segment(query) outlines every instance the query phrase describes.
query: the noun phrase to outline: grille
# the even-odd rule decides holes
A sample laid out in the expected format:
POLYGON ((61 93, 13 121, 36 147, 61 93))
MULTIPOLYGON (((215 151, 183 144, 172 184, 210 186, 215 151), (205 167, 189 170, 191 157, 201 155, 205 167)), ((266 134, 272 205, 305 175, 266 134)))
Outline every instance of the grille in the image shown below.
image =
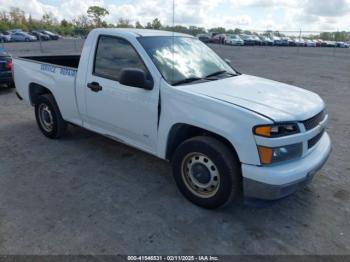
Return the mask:
POLYGON ((324 120, 325 116, 325 111, 323 110, 318 114, 313 117, 301 122, 304 124, 306 131, 310 130, 314 128, 323 120, 324 120))
POLYGON ((322 130, 319 134, 312 138, 313 139, 308 140, 308 149, 309 149, 316 145, 318 142, 322 137, 324 133, 324 130, 322 130))

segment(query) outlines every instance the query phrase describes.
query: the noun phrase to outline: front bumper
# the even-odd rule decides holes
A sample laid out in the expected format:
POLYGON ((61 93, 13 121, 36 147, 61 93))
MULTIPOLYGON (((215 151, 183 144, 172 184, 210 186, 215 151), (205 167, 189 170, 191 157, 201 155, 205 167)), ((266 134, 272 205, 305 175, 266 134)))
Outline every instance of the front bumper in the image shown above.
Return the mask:
POLYGON ((268 200, 272 200, 282 198, 296 191, 311 181, 314 175, 326 162, 331 152, 331 141, 328 134, 325 132, 323 136, 312 152, 303 158, 283 164, 269 167, 255 166, 243 164, 242 166, 243 184, 244 196, 248 198, 252 198, 268 200))

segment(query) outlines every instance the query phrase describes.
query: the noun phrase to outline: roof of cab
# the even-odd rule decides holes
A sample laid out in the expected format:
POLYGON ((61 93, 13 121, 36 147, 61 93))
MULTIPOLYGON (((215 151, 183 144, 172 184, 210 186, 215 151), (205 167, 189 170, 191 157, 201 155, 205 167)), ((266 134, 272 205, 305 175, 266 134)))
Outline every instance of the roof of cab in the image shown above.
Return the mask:
POLYGON ((168 31, 159 30, 145 29, 125 28, 103 28, 99 29, 94 29, 94 31, 97 31, 101 33, 111 33, 109 34, 118 33, 132 35, 135 37, 139 37, 156 36, 180 36, 193 37, 193 36, 186 34, 168 31))

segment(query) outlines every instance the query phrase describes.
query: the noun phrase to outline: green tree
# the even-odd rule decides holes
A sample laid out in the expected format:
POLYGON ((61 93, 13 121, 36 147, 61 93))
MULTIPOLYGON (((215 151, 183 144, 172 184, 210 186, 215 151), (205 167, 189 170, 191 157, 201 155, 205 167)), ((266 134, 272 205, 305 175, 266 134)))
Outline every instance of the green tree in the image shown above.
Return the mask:
POLYGON ((117 27, 122 28, 132 28, 133 26, 130 21, 129 19, 120 18, 118 21, 117 27))
POLYGON ((25 15, 24 11, 19 8, 14 8, 12 7, 9 12, 10 21, 15 25, 20 25, 23 20, 23 17, 25 17, 25 15))
POLYGON ((86 29, 90 27, 91 27, 91 22, 89 18, 85 15, 81 15, 79 16, 75 19, 73 21, 74 26, 82 29, 86 29))
POLYGON ((225 33, 226 33, 226 29, 222 27, 215 27, 217 28, 213 28, 209 29, 209 32, 213 32, 222 34, 225 33))
POLYGON ((69 22, 65 19, 63 19, 60 24, 61 24, 62 27, 68 27, 69 26, 69 22))
POLYGON ((7 12, 5 11, 1 11, 0 14, 0 22, 3 24, 9 24, 10 22, 10 18, 7 12))
POLYGON ((323 40, 332 40, 333 38, 333 34, 329 32, 324 32, 320 33, 320 38, 323 40))
POLYGON ((284 37, 286 36, 282 33, 278 31, 276 31, 272 34, 279 37, 284 37))
POLYGON ((151 27, 153 28, 151 29, 155 29, 158 30, 162 28, 162 25, 159 19, 157 18, 155 18, 152 22, 151 27))
POLYGON ((337 41, 346 41, 350 38, 349 37, 348 33, 344 31, 341 32, 337 31, 339 32, 334 32, 334 40, 337 41))
POLYGON ((136 29, 137 28, 142 29, 144 28, 140 22, 138 20, 135 24, 136 29))
POLYGON ((238 28, 236 28, 235 30, 234 28, 234 33, 237 34, 241 34, 242 32, 242 30, 238 28))
POLYGON ((185 32, 194 36, 199 35, 197 34, 202 34, 206 33, 206 32, 205 28, 201 27, 193 26, 189 26, 187 32, 185 32))
POLYGON ((89 17, 93 20, 94 24, 96 27, 100 27, 102 24, 102 20, 106 15, 110 15, 109 14, 108 10, 102 7, 98 6, 90 6, 87 11, 88 17, 89 17))

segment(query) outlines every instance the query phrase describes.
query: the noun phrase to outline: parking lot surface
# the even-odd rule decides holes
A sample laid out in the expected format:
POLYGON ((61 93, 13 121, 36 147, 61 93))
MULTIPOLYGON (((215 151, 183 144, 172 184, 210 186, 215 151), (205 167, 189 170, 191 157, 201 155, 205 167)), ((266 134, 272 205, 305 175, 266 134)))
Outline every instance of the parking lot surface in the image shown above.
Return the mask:
MULTIPOLYGON (((26 106, 16 98, 14 90, 0 89, 0 254, 222 254, 350 254, 350 156, 349 152, 350 134, 350 50, 339 50, 314 48, 236 47, 213 45, 211 47, 223 57, 231 59, 233 66, 241 72, 264 77, 305 88, 321 95, 327 104, 330 116, 329 131, 333 144, 333 152, 327 164, 317 174, 312 184, 288 198, 269 204, 262 208, 240 205, 212 211, 204 210, 190 203, 178 192, 172 177, 169 164, 152 156, 77 127, 70 127, 67 136, 60 140, 49 140, 40 133, 35 122, 33 108, 26 106)), ((20 44, 7 44, 8 49, 15 55, 33 54, 38 52, 36 43, 20 44)), ((45 46, 47 53, 63 53, 62 45, 52 41, 54 47, 45 46)), ((72 52, 79 50, 78 46, 72 52)))

